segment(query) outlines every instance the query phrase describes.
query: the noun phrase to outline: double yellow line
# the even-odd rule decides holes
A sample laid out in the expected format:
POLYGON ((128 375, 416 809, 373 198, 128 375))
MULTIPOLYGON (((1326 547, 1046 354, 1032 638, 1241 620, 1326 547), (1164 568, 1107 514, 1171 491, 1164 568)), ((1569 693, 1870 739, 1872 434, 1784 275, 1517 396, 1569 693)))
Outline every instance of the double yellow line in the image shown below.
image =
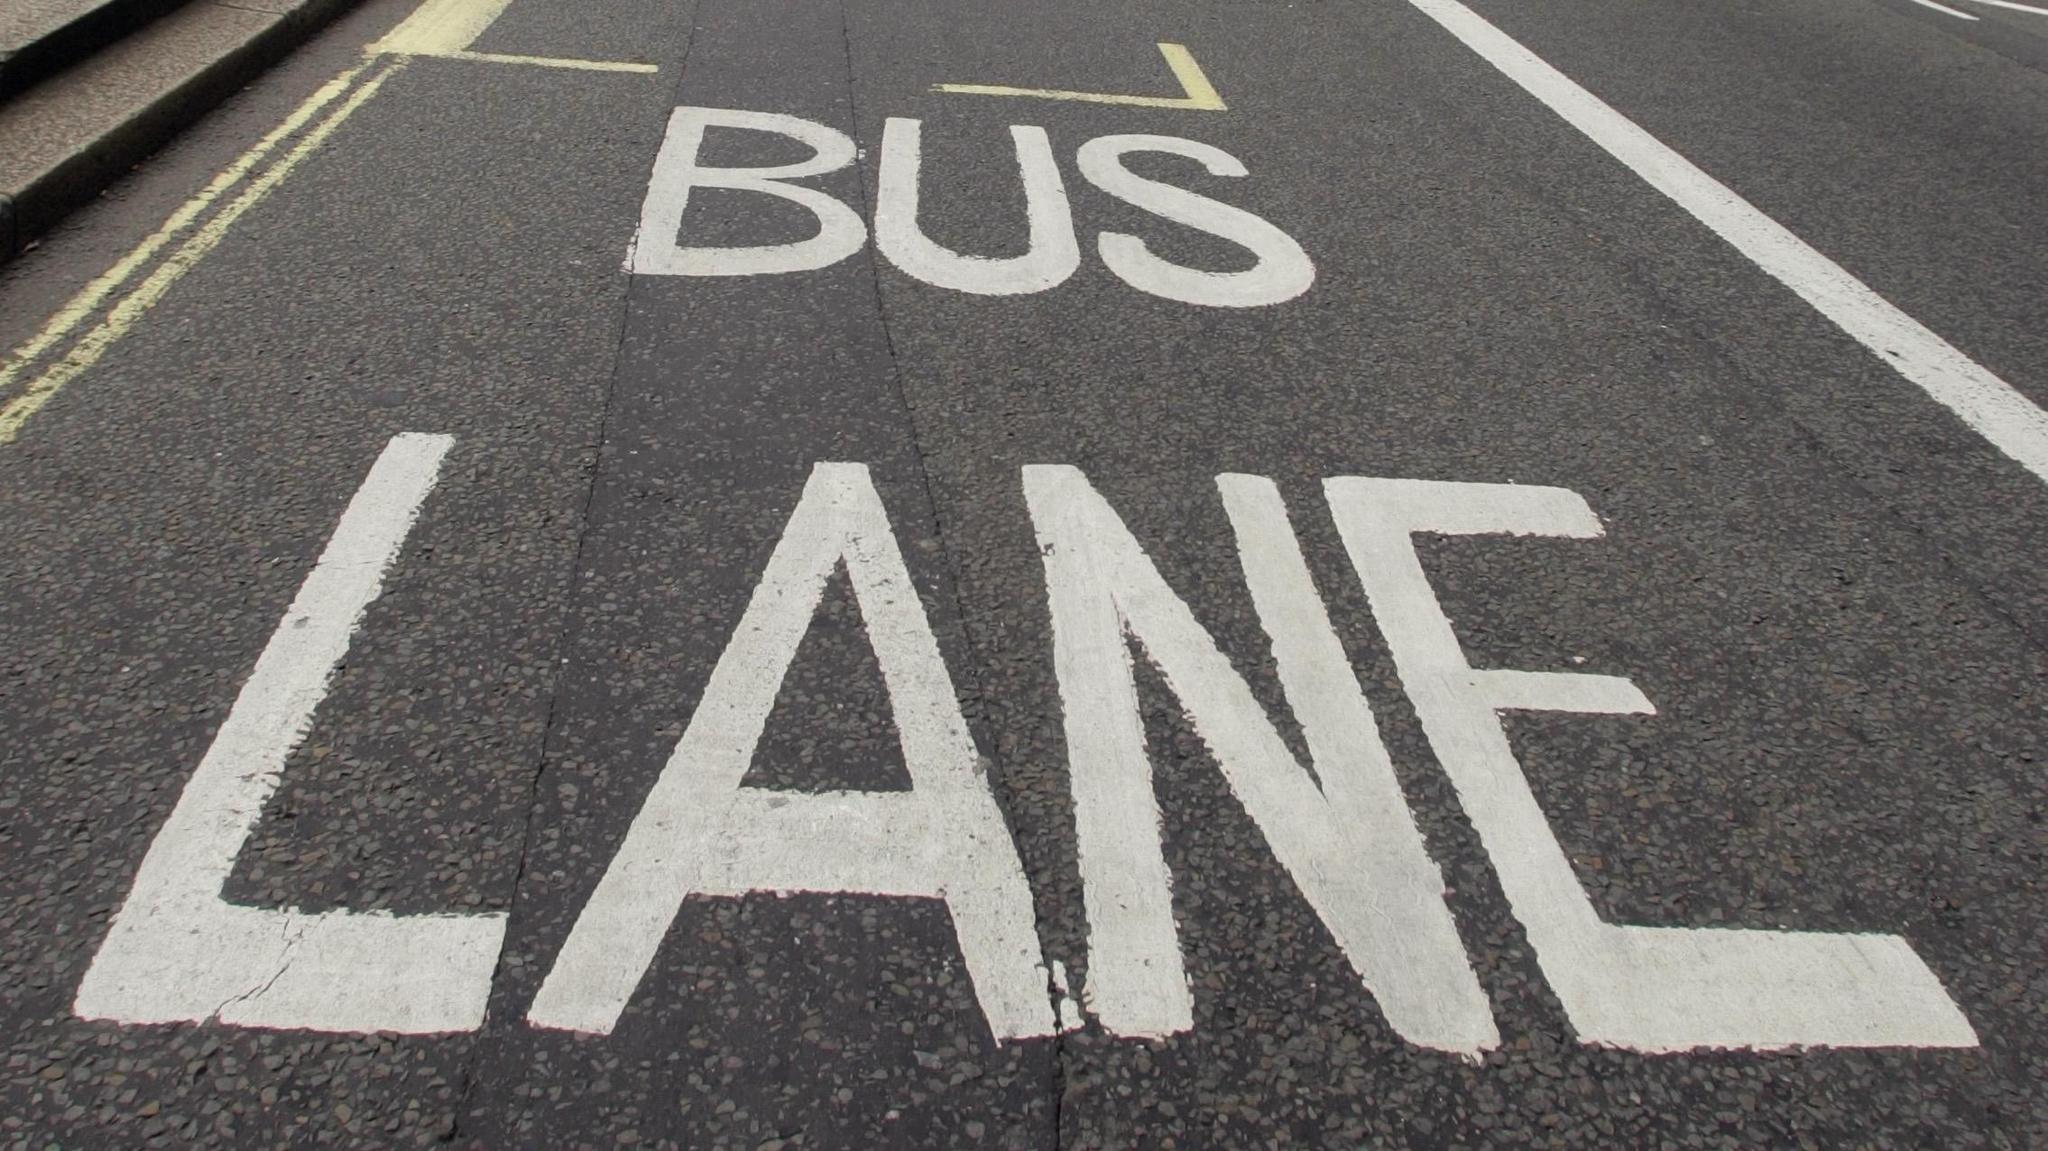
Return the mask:
POLYGON ((315 91, 282 122, 170 215, 159 228, 74 296, 0 366, 0 396, 7 396, 19 378, 29 382, 0 405, 0 446, 13 442, 26 422, 73 380, 96 363, 172 286, 218 245, 239 218, 260 202, 416 55, 589 71, 654 73, 655 65, 477 53, 468 48, 506 8, 511 0, 425 0, 406 20, 365 50, 364 60, 315 91))
POLYGON ((185 274, 219 243, 238 219, 268 195, 408 62, 403 56, 372 56, 327 83, 298 106, 285 120, 220 173, 124 257, 78 292, 0 367, 0 394, 5 394, 18 378, 35 373, 25 387, 0 406, 0 444, 12 443, 25 423, 64 387, 96 363, 185 274), (97 317, 98 321, 73 341, 73 333, 97 317), (159 262, 158 255, 176 242, 175 248, 159 262), (147 268, 139 283, 121 294, 147 268))

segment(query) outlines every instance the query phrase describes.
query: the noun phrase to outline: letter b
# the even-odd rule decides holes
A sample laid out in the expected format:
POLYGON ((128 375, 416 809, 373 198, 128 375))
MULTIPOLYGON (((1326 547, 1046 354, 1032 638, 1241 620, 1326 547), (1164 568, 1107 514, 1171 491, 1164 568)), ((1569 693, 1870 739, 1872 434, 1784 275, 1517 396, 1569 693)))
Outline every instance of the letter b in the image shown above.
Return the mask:
POLYGON ((822 124, 781 114, 684 106, 675 109, 655 163, 640 222, 625 265, 634 274, 689 276, 753 275, 817 270, 857 253, 866 241, 866 226, 851 208, 819 190, 786 182, 835 172, 853 162, 857 151, 851 138, 822 124), (800 204, 814 213, 820 229, 814 237, 792 243, 718 247, 685 246, 678 241, 689 192, 697 186, 761 192, 800 204), (698 162, 705 129, 714 126, 777 133, 812 147, 813 156, 793 163, 756 167, 708 167, 698 162))

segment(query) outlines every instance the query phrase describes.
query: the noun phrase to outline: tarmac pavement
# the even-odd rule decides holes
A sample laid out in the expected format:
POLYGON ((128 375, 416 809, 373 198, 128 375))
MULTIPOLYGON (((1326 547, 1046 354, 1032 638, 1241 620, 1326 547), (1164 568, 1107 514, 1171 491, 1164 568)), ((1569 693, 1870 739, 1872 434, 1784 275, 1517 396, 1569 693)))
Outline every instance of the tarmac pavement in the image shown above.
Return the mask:
POLYGON ((2048 15, 1954 0, 1974 21, 1902 0, 1720 6, 1566 0, 988 6, 370 0, 0 275, 0 405, 0 958, 0 1142, 26 1147, 2033 1147, 2048 1141, 2048 890, 2043 889, 2048 476, 2024 457, 2046 401, 2048 15), (1950 376, 2008 389, 1935 395, 1907 342, 1872 350, 1853 293, 1814 302, 1768 264, 1774 232, 1727 234, 1579 127, 1452 31, 1492 26, 1718 182, 1961 357, 1950 376))

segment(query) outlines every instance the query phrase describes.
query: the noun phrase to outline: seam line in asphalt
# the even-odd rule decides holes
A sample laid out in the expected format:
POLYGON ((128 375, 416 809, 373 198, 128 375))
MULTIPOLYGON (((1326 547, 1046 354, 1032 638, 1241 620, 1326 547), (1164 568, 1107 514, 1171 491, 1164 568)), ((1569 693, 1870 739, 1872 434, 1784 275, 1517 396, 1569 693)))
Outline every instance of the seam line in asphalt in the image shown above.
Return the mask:
MULTIPOLYGON (((914 407, 909 396, 880 277, 880 242, 877 237, 863 252, 897 402, 907 428, 919 486, 947 576, 960 642, 969 644, 970 615, 961 596, 963 573, 954 549, 946 539, 946 528, 933 490, 914 407)), ((1054 1024, 1047 1094, 1051 1108, 1049 1151, 1057 1151, 1063 1141, 1063 1105, 1067 1075, 1067 1053, 1061 990, 1055 978, 1054 958, 1046 951, 1047 927, 1034 896, 1033 917, 1041 964, 1047 976, 1046 992, 1054 1024)), ((988 762, 991 791, 1013 846, 1021 855, 1015 823, 994 782, 1002 773, 995 740, 983 749, 981 738, 975 738, 976 754, 988 762)), ((851 42, 851 29, 846 0, 839 0, 847 83, 849 127, 857 138, 859 110, 851 42)), ((970 725, 970 734, 979 726, 983 737, 990 735, 982 706, 985 700, 977 665, 970 659, 964 675, 955 679, 956 695, 966 683, 982 723, 970 725)), ((872 221, 875 211, 868 192, 868 160, 865 150, 855 151, 862 214, 872 221)))
MULTIPOLYGON (((494 990, 503 976, 512 944, 511 931, 518 918, 521 893, 530 862, 532 840, 541 787, 549 764, 571 650, 581 631, 576 608, 584 582, 584 563, 596 497, 604 472, 604 453, 616 409, 624 349, 634 310, 637 277, 628 269, 621 268, 627 282, 618 308, 616 330, 601 413, 590 454, 589 477, 582 505, 552 658, 556 661, 539 743, 538 759, 534 764, 514 875, 506 908, 507 939, 490 974, 494 990)), ((495 1024, 517 1025, 524 1013, 516 1013, 507 1020, 493 1020, 488 1012, 463 1065, 452 1113, 453 1126, 442 1142, 452 1142, 462 1137, 464 1120, 487 1052, 502 1032, 495 1024)), ((679 100, 696 37, 701 3, 692 3, 687 26, 688 30, 667 103, 672 108, 679 100)))

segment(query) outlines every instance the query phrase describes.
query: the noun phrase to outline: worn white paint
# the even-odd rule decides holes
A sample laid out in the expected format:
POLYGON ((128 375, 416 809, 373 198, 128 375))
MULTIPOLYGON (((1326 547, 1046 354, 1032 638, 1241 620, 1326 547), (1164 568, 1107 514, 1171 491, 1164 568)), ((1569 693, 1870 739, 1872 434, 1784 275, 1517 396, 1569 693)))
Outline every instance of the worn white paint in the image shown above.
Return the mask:
POLYGON ((1417 8, 1702 223, 2043 482, 2048 480, 2048 414, 2009 384, 1890 303, 1853 275, 1456 0, 1409 0, 1417 8))
POLYGON ((2035 5, 2017 2, 2017 0, 1969 0, 1969 2, 1983 4, 1989 6, 2036 15, 2048 16, 2048 9, 2035 5))
POLYGON ((1275 487, 1256 476, 1219 478, 1256 609, 1270 638, 1286 697, 1305 733, 1320 786, 1295 759, 1245 683, 1103 499, 1074 467, 1033 466, 1024 468, 1024 489, 1045 565, 1056 671, 1063 708, 1090 948, 1084 1001, 1110 1032, 1126 1035, 1160 1036, 1192 1027, 1192 1001, 1181 959, 1127 637, 1136 638, 1178 697, 1234 792, 1400 1034, 1419 1045, 1471 1054, 1498 1045, 1491 1015, 1443 900, 1443 882, 1412 822, 1370 711, 1313 585, 1275 487))
POLYGON ((505 926, 502 914, 392 916, 388 913, 254 908, 226 903, 221 890, 294 749, 302 741, 368 606, 376 597, 452 442, 448 436, 407 434, 393 438, 346 509, 331 539, 262 653, 218 733, 144 857, 135 881, 77 992, 73 1010, 81 1017, 139 1024, 213 1020, 242 1026, 350 1032, 434 1032, 478 1028, 505 926))
POLYGON ((1157 296, 1202 306, 1247 307, 1275 304, 1299 296, 1314 283, 1314 266, 1298 243, 1280 229, 1249 212, 1129 171, 1121 158, 1130 152, 1161 152, 1197 160, 1211 175, 1245 177, 1249 171, 1236 158, 1210 145, 1169 136, 1130 134, 1098 137, 1080 146, 1077 162, 1084 177, 1104 191, 1163 218, 1213 235, 1249 249, 1257 259, 1252 268, 1235 272, 1215 272, 1184 267, 1156 257, 1140 237, 1112 232, 1100 233, 1099 254, 1112 272, 1134 287, 1157 296))
POLYGON ((537 1026, 609 1034, 686 896, 739 896, 754 892, 836 892, 933 898, 948 904, 969 977, 997 1039, 1050 1035, 1056 1028, 1026 879, 957 704, 954 689, 878 495, 863 464, 819 463, 686 729, 555 962, 527 1016, 537 1026), (796 793, 741 785, 786 672, 836 566, 844 563, 890 697, 911 791, 796 793))
POLYGON ((641 220, 626 260, 627 271, 647 275, 698 276, 754 275, 816 270, 856 253, 866 243, 866 227, 853 209, 822 191, 788 181, 832 173, 852 163, 857 152, 853 139, 825 125, 783 114, 683 106, 672 113, 643 204, 641 220), (722 188, 763 193, 797 203, 813 212, 819 230, 806 240, 770 245, 707 247, 682 245, 679 238, 685 209, 692 188, 722 188), (712 127, 775 133, 811 147, 812 157, 787 164, 752 167, 710 167, 697 163, 705 131, 712 127))
POLYGON ((1047 135, 1039 126, 1011 126, 1025 190, 1029 240, 1026 253, 1015 257, 989 258, 958 254, 930 241, 918 224, 921 153, 919 120, 891 117, 885 122, 874 223, 876 244, 883 255, 903 271, 932 285, 975 294, 1010 295, 1042 292, 1063 283, 1080 265, 1080 252, 1067 197, 1047 135))
POLYGON ((1932 0, 1912 0, 1919 5, 1958 18, 1968 21, 1977 21, 1980 17, 1945 6, 1932 0))
POLYGON ((1511 749, 1497 712, 1512 709, 1653 715, 1655 709, 1628 680, 1604 675, 1472 669, 1422 569, 1410 535, 1531 534, 1585 539, 1602 535, 1600 522, 1577 494, 1558 488, 1339 477, 1324 483, 1332 514, 1418 716, 1481 840, 1544 971, 1582 1041, 1656 1053, 1705 1048, 1776 1048, 1792 1046, 1974 1046, 1976 1035, 1934 975, 1903 939, 1888 935, 1616 926, 1602 921, 1582 889, 1511 749))

